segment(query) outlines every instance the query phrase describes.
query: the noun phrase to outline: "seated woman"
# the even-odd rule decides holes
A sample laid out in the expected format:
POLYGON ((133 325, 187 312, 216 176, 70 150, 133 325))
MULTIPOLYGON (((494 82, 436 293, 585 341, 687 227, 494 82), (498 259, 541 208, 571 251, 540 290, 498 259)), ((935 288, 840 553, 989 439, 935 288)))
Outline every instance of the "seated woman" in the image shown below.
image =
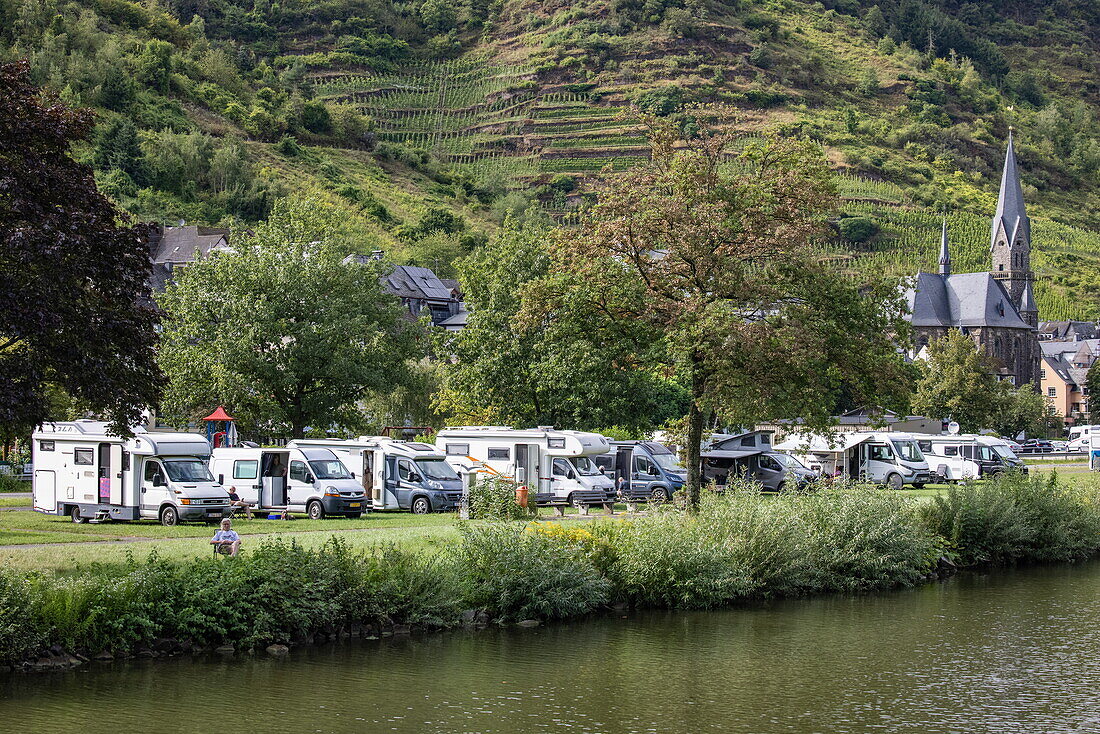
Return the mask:
POLYGON ((237 532, 231 529, 231 521, 227 518, 222 520, 220 530, 216 531, 214 536, 210 543, 219 547, 217 552, 224 553, 228 552, 230 556, 237 556, 241 543, 241 539, 237 532))

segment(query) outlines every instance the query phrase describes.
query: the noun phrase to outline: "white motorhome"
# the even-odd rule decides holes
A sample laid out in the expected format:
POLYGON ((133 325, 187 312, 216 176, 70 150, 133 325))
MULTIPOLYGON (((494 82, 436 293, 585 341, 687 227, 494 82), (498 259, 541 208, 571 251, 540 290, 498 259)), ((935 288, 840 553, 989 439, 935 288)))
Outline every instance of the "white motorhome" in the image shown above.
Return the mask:
POLYGON ((345 466, 332 451, 325 448, 294 448, 289 446, 284 449, 256 448, 214 448, 210 462, 210 470, 226 488, 234 488, 239 496, 262 510, 274 509, 305 513, 312 519, 321 519, 330 515, 336 515, 357 518, 364 512, 366 502, 362 488, 345 466))
POLYGON ((446 455, 448 461, 463 471, 493 473, 510 478, 532 491, 538 504, 604 505, 614 501, 615 492, 614 482, 602 473, 594 458, 610 451, 609 439, 599 434, 542 427, 534 429, 514 429, 506 427, 452 427, 443 429, 437 434, 436 447, 446 455))
POLYGON ((1100 425, 1081 425, 1079 426, 1073 426, 1069 428, 1069 433, 1068 437, 1070 441, 1085 438, 1089 438, 1093 435, 1100 435, 1100 425))
POLYGON ((928 462, 931 470, 942 482, 957 482, 986 478, 1005 471, 1006 467, 992 443, 1000 439, 977 435, 946 434, 919 437, 917 443, 928 462))
POLYGON ((826 476, 854 478, 884 484, 893 489, 900 489, 907 484, 919 488, 932 481, 929 466, 916 441, 924 436, 894 432, 855 432, 851 433, 794 435, 775 447, 779 451, 793 455, 806 466, 826 476))
POLYGON ((288 445, 305 450, 322 448, 334 452, 348 469, 375 510, 401 509, 420 514, 441 511, 454 511, 459 507, 463 491, 461 478, 442 453, 430 444, 403 441, 380 436, 362 436, 356 439, 298 439, 288 445))
POLYGON ((203 436, 186 433, 146 433, 142 428, 134 428, 134 437, 126 439, 110 434, 106 422, 83 421, 44 423, 32 436, 33 466, 33 506, 39 512, 70 517, 74 522, 153 519, 170 526, 186 520, 217 521, 229 515, 229 496, 206 469, 211 446, 203 436))

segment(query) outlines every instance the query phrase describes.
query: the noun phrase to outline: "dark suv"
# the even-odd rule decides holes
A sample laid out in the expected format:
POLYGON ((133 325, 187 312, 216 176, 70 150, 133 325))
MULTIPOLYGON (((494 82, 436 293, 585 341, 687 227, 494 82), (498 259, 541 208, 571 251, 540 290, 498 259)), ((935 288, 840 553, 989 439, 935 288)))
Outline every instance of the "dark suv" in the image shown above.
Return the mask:
POLYGON ((1054 451, 1053 446, 1050 441, 1038 439, 1029 439, 1022 444, 1022 453, 1049 453, 1054 451))

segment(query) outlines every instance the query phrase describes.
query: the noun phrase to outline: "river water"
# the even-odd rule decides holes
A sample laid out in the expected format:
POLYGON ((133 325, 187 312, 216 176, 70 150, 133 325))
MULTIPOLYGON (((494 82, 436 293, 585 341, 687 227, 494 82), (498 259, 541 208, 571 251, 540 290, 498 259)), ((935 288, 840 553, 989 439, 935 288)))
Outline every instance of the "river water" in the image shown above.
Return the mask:
POLYGON ((0 731, 129 734, 133 732, 265 732, 571 732, 695 734, 705 732, 823 732, 1018 733, 1100 732, 1100 562, 962 576, 945 583, 889 594, 787 601, 717 612, 631 614, 535 628, 446 633, 296 649, 284 660, 261 657, 221 661, 178 659, 95 665, 65 673, 0 675, 0 731))

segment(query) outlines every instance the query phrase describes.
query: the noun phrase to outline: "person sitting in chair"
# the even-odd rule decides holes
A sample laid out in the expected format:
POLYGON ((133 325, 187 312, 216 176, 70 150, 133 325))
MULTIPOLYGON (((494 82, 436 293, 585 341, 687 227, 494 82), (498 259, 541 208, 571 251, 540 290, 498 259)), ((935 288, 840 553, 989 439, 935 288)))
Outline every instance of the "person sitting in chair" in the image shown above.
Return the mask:
POLYGON ((220 530, 216 531, 214 536, 210 543, 217 546, 217 551, 221 553, 227 553, 231 556, 237 556, 241 543, 241 539, 237 532, 231 529, 231 520, 227 518, 222 520, 220 530))
POLYGON ((253 519, 251 511, 251 505, 246 501, 242 500, 236 492, 235 487, 231 486, 228 491, 228 493, 230 500, 230 506, 244 508, 246 515, 248 519, 253 519))

